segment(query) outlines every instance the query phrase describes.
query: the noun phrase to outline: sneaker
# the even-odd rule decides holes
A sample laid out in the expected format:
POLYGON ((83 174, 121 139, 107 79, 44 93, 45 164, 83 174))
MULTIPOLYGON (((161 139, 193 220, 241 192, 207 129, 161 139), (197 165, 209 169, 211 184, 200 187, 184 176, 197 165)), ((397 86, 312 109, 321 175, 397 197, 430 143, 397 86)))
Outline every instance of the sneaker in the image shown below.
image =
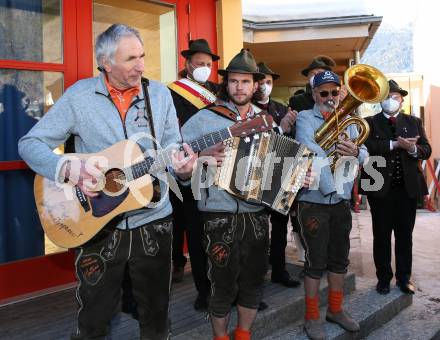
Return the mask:
POLYGON ((341 312, 337 313, 331 313, 331 312, 327 310, 326 319, 327 321, 338 324, 340 326, 344 329, 350 332, 356 332, 360 330, 360 328, 359 323, 354 320, 350 315, 343 310, 341 312))
POLYGON ((309 339, 314 340, 323 340, 326 338, 326 334, 322 323, 320 319, 316 319, 318 320, 305 320, 304 329, 305 332, 309 338, 309 339))
POLYGON ((184 275, 184 267, 173 267, 172 278, 172 282, 175 283, 179 283, 183 281, 184 275))

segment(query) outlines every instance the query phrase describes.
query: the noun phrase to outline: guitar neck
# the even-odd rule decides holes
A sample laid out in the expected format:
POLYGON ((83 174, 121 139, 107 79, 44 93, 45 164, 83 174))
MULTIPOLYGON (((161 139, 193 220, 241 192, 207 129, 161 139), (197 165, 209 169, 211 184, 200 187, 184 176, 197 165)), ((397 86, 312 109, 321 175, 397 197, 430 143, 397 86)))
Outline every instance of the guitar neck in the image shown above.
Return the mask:
MULTIPOLYGON (((178 149, 166 150, 158 150, 156 157, 148 157, 144 160, 129 167, 128 169, 131 173, 133 179, 139 178, 149 173, 153 173, 164 169, 168 166, 172 164, 171 156, 174 151, 184 151, 182 144, 178 149)), ((228 127, 219 131, 207 134, 199 138, 188 143, 192 150, 196 153, 201 151, 225 140, 231 137, 232 135, 228 127)))

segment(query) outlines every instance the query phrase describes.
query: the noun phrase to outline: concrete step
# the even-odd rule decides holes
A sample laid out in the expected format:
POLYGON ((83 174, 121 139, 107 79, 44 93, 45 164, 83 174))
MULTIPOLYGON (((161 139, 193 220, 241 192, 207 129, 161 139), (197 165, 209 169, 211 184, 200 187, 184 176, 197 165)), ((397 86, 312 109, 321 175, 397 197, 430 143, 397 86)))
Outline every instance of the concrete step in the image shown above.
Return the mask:
POLYGON ((436 292, 432 292, 424 293, 417 291, 413 298, 413 304, 404 310, 389 322, 385 325, 372 332, 367 338, 369 340, 380 340, 385 339, 390 340, 405 339, 410 340, 414 339, 421 340, 426 340, 435 339, 440 340, 440 298, 430 295, 436 292))
MULTIPOLYGON (((361 339, 366 337, 376 329, 384 325, 395 317, 398 313, 412 304, 413 295, 406 295, 402 293, 397 288, 393 288, 389 295, 379 295, 375 290, 375 280, 358 279, 356 291, 345 298, 344 307, 349 314, 360 324, 361 330, 356 333, 347 332, 337 325, 332 323, 324 322, 324 326, 327 334, 327 339, 361 339)), ((303 330, 303 320, 299 320, 291 323, 282 329, 262 339, 267 340, 284 340, 291 339, 306 340, 308 338, 303 330)), ((325 319, 326 308, 321 308, 321 318, 325 319)), ((391 339, 385 336, 377 339, 391 339)), ((405 338, 408 339, 416 339, 414 338, 405 338)))
MULTIPOLYGON (((301 286, 297 288, 284 288, 278 291, 274 294, 270 293, 266 290, 264 300, 269 306, 268 310, 258 312, 252 331, 254 339, 261 339, 269 335, 291 323, 303 318, 304 312, 304 288, 301 286)), ((186 332, 173 336, 172 339, 181 340, 204 340, 212 338, 212 331, 209 322, 207 322, 186 332)), ((346 275, 344 288, 345 294, 351 294, 355 289, 355 276, 352 272, 346 275)), ((327 303, 327 285, 326 280, 323 280, 320 291, 320 300, 323 306, 327 303)), ((294 277, 298 277, 298 273, 301 271, 302 267, 290 264, 286 267, 293 275, 294 277)), ((237 319, 235 308, 231 314, 230 332, 236 327, 237 319)), ((268 283, 266 289, 274 285, 268 283)))

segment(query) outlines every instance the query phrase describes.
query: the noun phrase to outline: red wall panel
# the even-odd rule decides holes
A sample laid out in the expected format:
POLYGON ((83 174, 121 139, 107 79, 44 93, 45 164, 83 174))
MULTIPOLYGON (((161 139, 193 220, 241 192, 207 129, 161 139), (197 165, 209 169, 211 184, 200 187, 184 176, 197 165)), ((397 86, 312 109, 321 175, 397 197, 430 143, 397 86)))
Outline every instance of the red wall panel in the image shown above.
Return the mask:
MULTIPOLYGON (((207 40, 214 54, 217 54, 217 43, 216 20, 216 0, 189 0, 190 11, 189 18, 189 27, 191 39, 195 40, 196 39, 203 38, 207 40)), ((215 82, 218 82, 217 68, 218 70, 217 63, 214 63, 210 79, 215 82)))

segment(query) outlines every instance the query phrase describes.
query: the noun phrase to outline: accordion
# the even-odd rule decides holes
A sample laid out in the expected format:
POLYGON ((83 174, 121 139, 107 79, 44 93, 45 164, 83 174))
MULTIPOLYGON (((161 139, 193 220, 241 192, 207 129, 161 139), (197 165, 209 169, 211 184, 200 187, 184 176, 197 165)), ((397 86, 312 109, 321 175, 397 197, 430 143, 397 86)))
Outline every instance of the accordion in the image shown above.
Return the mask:
POLYGON ((225 157, 221 166, 217 169, 215 184, 231 194, 249 202, 263 204, 278 212, 287 215, 298 192, 302 187, 307 172, 315 155, 303 145, 288 137, 280 135, 271 131, 254 134, 244 138, 236 137, 224 141, 225 149, 225 157))

